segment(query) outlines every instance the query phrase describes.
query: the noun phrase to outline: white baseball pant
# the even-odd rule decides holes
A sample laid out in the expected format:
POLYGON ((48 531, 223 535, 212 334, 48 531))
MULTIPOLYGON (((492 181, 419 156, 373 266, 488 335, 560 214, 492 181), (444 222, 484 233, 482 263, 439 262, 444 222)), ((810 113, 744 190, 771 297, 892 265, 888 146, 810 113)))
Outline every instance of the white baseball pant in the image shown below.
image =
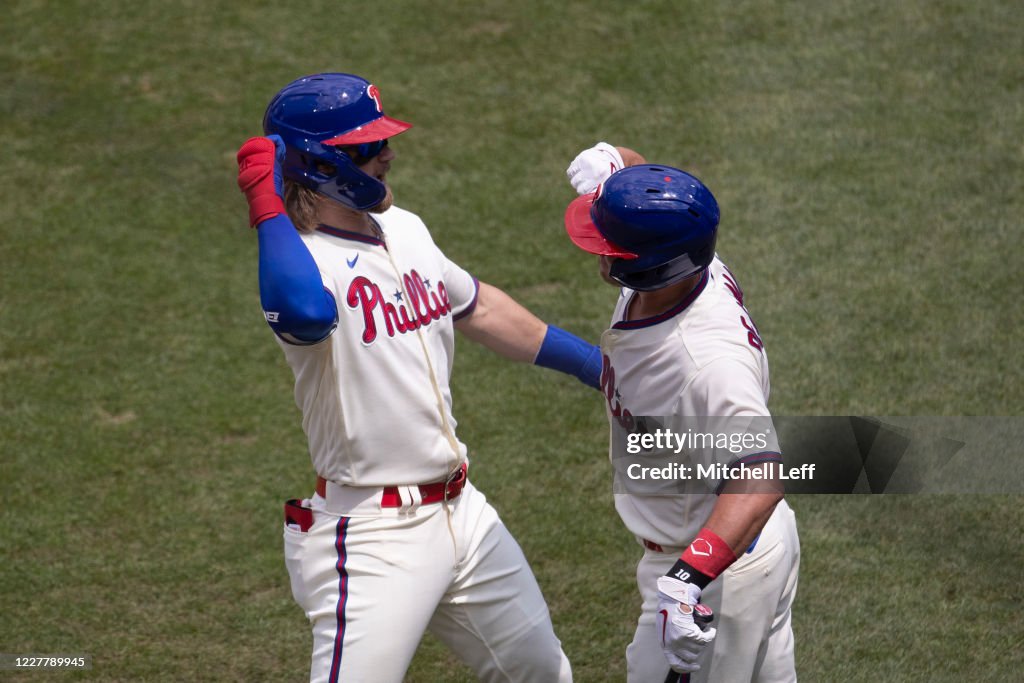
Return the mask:
MULTIPOLYGON (((776 508, 760 535, 753 552, 743 555, 702 592, 701 602, 710 606, 715 614, 713 625, 717 630, 716 638, 699 658, 701 669, 690 676, 689 683, 792 683, 797 680, 794 659, 794 639, 791 624, 791 610, 798 582, 800 551, 794 513, 783 499, 776 508)), ((642 611, 632 643, 627 648, 627 682, 632 683, 662 683, 670 669, 660 646, 656 629, 657 593, 656 580, 671 568, 682 552, 682 548, 665 548, 663 553, 647 549, 637 568, 637 580, 643 601, 642 611)))
POLYGON ((336 506, 317 496, 310 501, 314 524, 305 532, 284 526, 284 552, 294 597, 312 623, 313 641, 310 682, 400 683, 427 628, 446 645, 484 681, 569 683, 572 679, 570 665, 553 630, 549 612, 534 576, 520 548, 483 495, 468 482, 460 495, 449 502, 420 505, 415 500, 403 508, 382 508, 371 498, 336 515, 336 506))

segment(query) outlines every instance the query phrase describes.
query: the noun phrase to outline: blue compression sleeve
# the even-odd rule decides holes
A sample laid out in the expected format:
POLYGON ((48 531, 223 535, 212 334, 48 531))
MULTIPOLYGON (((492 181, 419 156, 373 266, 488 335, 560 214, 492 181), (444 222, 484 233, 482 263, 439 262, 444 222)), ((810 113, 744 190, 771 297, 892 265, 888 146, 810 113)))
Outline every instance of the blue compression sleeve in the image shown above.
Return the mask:
POLYGON ((589 343, 553 325, 549 325, 544 339, 535 359, 534 364, 574 375, 582 382, 594 388, 599 388, 602 359, 600 347, 589 343))
POLYGON ((259 281, 261 302, 267 321, 275 332, 286 341, 298 344, 309 344, 323 341, 335 328, 338 321, 337 305, 333 294, 325 289, 316 263, 287 215, 281 214, 260 223, 258 227, 259 259, 259 281))

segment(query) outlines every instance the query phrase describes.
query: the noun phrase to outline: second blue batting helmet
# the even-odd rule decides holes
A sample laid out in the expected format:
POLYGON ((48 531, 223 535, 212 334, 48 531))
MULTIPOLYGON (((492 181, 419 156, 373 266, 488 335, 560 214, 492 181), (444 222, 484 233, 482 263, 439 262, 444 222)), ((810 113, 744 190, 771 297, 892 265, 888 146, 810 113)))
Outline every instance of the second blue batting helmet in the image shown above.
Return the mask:
POLYGON ((579 197, 570 204, 565 215, 565 227, 572 241, 584 251, 614 258, 608 275, 631 290, 650 291, 676 283, 707 268, 713 261, 720 213, 717 202, 711 192, 699 179, 681 170, 667 166, 645 164, 625 168, 611 175, 595 193, 579 197))
POLYGON ((407 130, 412 125, 384 115, 379 90, 363 78, 344 73, 323 73, 299 78, 286 86, 271 100, 264 117, 263 126, 265 135, 277 134, 285 141, 286 153, 282 171, 285 177, 354 209, 365 210, 378 204, 386 195, 386 188, 381 181, 362 172, 351 157, 337 148, 341 146, 357 146, 384 140, 407 130))

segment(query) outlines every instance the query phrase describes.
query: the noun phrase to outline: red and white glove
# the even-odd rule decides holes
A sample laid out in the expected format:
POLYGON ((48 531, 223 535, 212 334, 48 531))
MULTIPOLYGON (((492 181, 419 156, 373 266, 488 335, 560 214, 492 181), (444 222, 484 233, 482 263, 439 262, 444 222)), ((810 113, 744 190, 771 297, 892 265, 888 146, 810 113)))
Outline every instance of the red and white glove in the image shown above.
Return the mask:
POLYGON ((657 579, 659 598, 656 626, 662 649, 673 671, 684 673, 692 673, 700 669, 697 659, 716 634, 716 629, 710 626, 704 631, 694 618, 694 606, 699 603, 701 589, 696 585, 668 576, 662 576, 657 579))
POLYGON ((281 167, 285 154, 285 145, 279 136, 274 135, 269 137, 253 137, 246 141, 239 150, 236 157, 239 166, 238 183, 240 190, 244 193, 249 206, 249 218, 251 227, 274 216, 286 213, 283 198, 283 179, 281 167))
POLYGON ((581 151, 567 168, 566 173, 570 183, 580 196, 592 193, 613 173, 624 168, 624 162, 620 153, 614 146, 604 142, 599 142, 594 147, 581 151))

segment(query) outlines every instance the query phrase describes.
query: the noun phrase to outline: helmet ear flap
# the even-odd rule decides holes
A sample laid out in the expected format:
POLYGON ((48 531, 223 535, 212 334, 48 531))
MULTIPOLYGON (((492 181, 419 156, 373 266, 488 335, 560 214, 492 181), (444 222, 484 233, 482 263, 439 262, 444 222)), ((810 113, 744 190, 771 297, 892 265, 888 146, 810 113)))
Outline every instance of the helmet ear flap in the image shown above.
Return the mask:
POLYGON ((672 285, 701 272, 713 262, 716 238, 712 237, 710 241, 700 248, 685 252, 661 264, 641 270, 636 270, 635 262, 623 259, 615 259, 609 270, 609 276, 627 288, 639 291, 650 291, 672 285))
POLYGON ((284 176, 320 194, 357 210, 365 210, 377 205, 385 198, 387 191, 383 184, 361 171, 349 156, 331 146, 326 146, 309 139, 302 139, 295 146, 287 145, 283 170, 284 176))
POLYGON ((330 180, 337 173, 325 173, 322 167, 330 165, 322 157, 322 147, 311 141, 305 140, 297 143, 286 145, 286 153, 282 171, 285 178, 292 180, 312 190, 317 190, 321 184, 330 180))

